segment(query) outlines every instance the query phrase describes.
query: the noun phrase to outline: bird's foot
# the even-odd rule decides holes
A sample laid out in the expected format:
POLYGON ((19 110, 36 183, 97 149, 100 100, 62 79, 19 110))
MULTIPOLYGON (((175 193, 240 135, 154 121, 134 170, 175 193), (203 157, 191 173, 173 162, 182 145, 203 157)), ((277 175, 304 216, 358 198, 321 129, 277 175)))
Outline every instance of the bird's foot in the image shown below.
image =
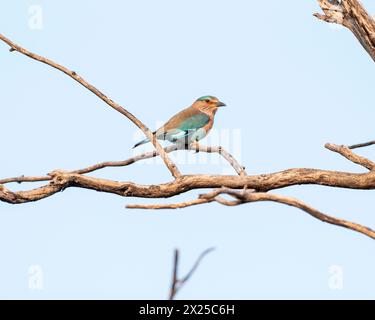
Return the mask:
POLYGON ((199 153, 200 151, 200 147, 198 142, 192 142, 191 145, 192 147, 195 151, 195 153, 199 153))

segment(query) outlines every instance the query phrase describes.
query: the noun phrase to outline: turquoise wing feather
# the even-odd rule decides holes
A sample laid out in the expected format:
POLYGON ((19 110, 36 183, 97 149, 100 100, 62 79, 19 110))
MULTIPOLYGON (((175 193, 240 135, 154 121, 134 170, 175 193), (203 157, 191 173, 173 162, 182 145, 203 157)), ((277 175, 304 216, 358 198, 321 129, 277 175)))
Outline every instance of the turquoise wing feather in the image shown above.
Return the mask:
POLYGON ((210 119, 208 115, 203 113, 198 113, 200 114, 193 115, 187 119, 183 120, 178 128, 179 129, 183 131, 193 131, 203 127, 208 123, 210 119))
POLYGON ((160 135, 163 139, 175 142, 175 141, 183 139, 188 139, 188 137, 193 135, 196 131, 205 126, 210 120, 209 116, 203 113, 198 113, 200 114, 195 114, 185 119, 179 124, 177 128, 168 130, 160 135))

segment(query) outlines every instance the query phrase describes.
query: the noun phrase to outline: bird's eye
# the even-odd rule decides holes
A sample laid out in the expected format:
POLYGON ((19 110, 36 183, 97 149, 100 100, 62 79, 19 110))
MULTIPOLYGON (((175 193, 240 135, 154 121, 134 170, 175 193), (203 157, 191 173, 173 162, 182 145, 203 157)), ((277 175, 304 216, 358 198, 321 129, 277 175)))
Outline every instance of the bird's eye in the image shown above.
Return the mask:
POLYGON ((211 101, 208 99, 206 99, 205 102, 208 103, 211 101))

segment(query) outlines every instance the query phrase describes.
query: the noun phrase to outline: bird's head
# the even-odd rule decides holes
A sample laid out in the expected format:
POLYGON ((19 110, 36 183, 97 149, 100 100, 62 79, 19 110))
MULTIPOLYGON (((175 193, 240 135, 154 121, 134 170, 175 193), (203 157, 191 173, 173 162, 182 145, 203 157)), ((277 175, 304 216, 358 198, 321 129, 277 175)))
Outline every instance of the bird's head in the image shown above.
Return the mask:
POLYGON ((193 105, 195 107, 201 111, 208 113, 214 113, 216 112, 218 108, 226 106, 226 104, 222 102, 217 98, 213 96, 205 96, 198 98, 193 105))

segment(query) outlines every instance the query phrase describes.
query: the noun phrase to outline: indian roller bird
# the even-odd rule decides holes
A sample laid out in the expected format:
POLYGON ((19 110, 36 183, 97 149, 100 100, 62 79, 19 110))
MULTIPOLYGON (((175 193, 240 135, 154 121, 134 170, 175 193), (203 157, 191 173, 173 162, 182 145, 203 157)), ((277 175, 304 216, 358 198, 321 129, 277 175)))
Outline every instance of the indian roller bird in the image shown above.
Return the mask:
MULTIPOLYGON (((218 108, 226 106, 226 104, 222 102, 217 98, 213 96, 203 96, 198 99, 189 107, 181 111, 175 115, 160 128, 152 133, 155 134, 157 139, 171 142, 177 144, 183 144, 187 146, 204 138, 213 127, 214 118, 218 108)), ((147 138, 134 145, 134 148, 151 141, 147 138)))

